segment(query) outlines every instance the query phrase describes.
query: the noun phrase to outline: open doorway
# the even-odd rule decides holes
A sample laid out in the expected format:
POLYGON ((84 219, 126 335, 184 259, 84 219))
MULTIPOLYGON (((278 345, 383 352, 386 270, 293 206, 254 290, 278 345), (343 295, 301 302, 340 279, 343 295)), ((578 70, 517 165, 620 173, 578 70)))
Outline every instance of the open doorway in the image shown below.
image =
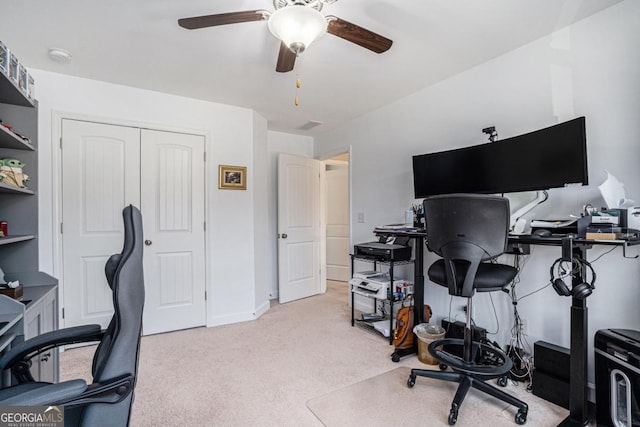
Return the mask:
POLYGON ((326 263, 326 277, 327 281, 343 282, 345 286, 350 278, 350 261, 349 250, 350 246, 349 231, 349 154, 345 153, 326 160, 323 163, 325 181, 323 197, 325 201, 324 205, 325 209, 324 215, 325 221, 326 251, 325 255, 326 263))

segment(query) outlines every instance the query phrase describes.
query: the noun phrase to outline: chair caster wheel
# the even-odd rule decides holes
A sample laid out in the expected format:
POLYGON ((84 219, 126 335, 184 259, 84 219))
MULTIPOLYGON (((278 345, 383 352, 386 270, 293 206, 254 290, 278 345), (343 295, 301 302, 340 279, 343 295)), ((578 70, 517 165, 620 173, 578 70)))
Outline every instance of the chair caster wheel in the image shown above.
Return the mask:
POLYGON ((396 363, 400 361, 400 357, 398 353, 397 352, 393 352, 395 353, 392 353, 391 358, 392 362, 394 362, 396 363))
POLYGON ((415 375, 411 374, 408 379, 407 382, 407 386, 408 388, 412 388, 415 384, 415 379, 416 379, 415 375))
POLYGON ((516 424, 521 425, 526 424, 527 412, 520 410, 519 410, 515 416, 515 420, 516 424))
POLYGON ((439 368, 442 372, 443 371, 447 370, 448 366, 448 365, 441 363, 439 364, 439 368))
POLYGON ((455 424, 457 421, 458 411, 453 409, 450 412, 448 419, 448 424, 451 425, 455 425, 455 424))
POLYGON ((497 384, 502 387, 506 387, 508 383, 507 376, 502 376, 504 377, 499 377, 497 380, 497 384))

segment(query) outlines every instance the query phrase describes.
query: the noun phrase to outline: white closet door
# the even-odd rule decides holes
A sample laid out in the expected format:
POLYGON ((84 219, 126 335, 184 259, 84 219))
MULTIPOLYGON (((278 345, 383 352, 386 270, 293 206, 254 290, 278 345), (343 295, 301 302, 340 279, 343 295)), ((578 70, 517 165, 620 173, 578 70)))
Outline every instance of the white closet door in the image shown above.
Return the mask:
POLYGON ((62 123, 62 180, 63 276, 65 327, 87 324, 100 324, 105 328, 113 314, 112 294, 105 277, 104 270, 105 263, 112 254, 121 252, 123 243, 122 208, 131 203, 139 206, 140 194, 140 158, 140 129, 128 127, 64 119, 62 123))
POLYGON ((145 303, 143 326, 143 334, 163 332, 204 325, 206 321, 204 259, 205 255, 204 224, 204 137, 121 126, 64 119, 62 125, 62 219, 64 322, 65 327, 94 323, 106 327, 113 313, 112 296, 103 271, 106 261, 112 254, 121 252, 123 243, 122 209, 130 203, 140 207, 143 217, 144 239, 150 243, 144 247, 145 303))
POLYGON ((204 174, 204 137, 191 135, 143 129, 141 135, 142 162, 141 167, 141 210, 144 216, 145 246, 144 250, 146 299, 143 320, 144 335, 205 325, 206 316, 205 287, 204 174))

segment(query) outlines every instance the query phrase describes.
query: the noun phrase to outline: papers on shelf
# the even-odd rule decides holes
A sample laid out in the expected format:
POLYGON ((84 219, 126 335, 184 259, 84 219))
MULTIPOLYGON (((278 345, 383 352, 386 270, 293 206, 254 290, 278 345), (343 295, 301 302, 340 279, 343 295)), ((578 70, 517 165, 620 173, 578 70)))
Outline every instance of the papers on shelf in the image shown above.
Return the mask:
MULTIPOLYGON (((382 321, 373 322, 372 324, 375 330, 376 330, 381 333, 384 337, 389 337, 390 335, 390 324, 389 320, 380 320, 382 321)), ((395 328, 395 319, 396 321, 395 317, 392 322, 393 322, 393 328, 395 328)))
POLYGON ((409 225, 405 224, 389 224, 387 225, 377 226, 376 229, 388 230, 392 230, 415 229, 415 228, 409 225))
POLYGON ((568 219, 556 220, 531 220, 531 228, 543 228, 548 229, 568 227, 576 224, 577 220, 578 219, 572 218, 568 219))

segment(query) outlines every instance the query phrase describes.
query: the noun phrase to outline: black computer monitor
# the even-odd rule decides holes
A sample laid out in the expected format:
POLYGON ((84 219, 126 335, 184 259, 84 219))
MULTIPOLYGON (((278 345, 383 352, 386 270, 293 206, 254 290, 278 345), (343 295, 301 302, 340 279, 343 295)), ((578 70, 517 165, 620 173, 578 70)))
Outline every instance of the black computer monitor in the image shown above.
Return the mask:
POLYGON ((479 193, 492 194, 551 189, 575 183, 587 185, 588 179, 585 116, 522 135, 494 142, 451 150, 413 156, 413 173, 415 198, 423 198, 431 195, 455 193, 479 193))

